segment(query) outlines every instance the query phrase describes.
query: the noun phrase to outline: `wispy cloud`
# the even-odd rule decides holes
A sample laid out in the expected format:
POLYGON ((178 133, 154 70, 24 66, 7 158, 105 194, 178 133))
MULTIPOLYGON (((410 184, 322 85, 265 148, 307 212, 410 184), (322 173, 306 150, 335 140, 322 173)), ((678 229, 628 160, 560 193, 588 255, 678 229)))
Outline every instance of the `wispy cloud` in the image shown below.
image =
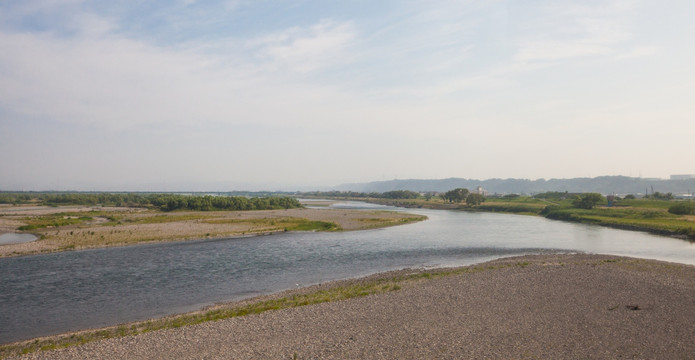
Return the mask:
POLYGON ((324 69, 345 59, 344 52, 355 35, 351 24, 324 20, 305 27, 294 27, 253 39, 220 38, 201 44, 166 47, 123 36, 113 30, 118 27, 107 19, 90 14, 80 14, 73 23, 80 28, 70 37, 44 32, 28 32, 22 33, 0 32, 0 47, 5 50, 0 55, 0 106, 11 111, 36 117, 48 117, 61 122, 90 124, 111 128, 121 128, 150 123, 184 124, 205 122, 240 123, 248 122, 274 123, 293 118, 290 109, 298 108, 326 95, 325 89, 315 89, 310 84, 288 85, 287 77, 293 72, 305 73, 324 69))
POLYGON ((356 36, 353 26, 349 23, 339 23, 329 20, 322 20, 317 24, 307 27, 294 27, 256 39, 252 39, 247 42, 247 47, 253 50, 255 54, 269 69, 290 71, 307 72, 324 68, 346 57, 346 51, 356 36))
POLYGON ((626 43, 633 38, 628 20, 634 6, 632 1, 609 1, 596 4, 556 3, 541 9, 540 13, 527 24, 521 24, 522 30, 518 42, 518 50, 513 59, 522 62, 550 62, 600 56, 612 56, 621 52, 626 43))

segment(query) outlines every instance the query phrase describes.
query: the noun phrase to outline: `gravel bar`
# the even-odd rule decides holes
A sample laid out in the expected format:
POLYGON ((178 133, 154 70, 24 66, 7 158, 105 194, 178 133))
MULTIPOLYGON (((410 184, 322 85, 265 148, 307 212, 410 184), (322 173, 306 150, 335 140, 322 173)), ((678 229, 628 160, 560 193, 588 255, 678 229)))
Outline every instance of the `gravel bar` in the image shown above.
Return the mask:
MULTIPOLYGON (((502 259, 472 266, 476 271, 407 283, 399 290, 346 300, 294 308, 89 343, 80 346, 30 354, 23 358, 30 359, 411 359, 695 359, 695 266, 603 255, 566 254, 562 255, 536 255, 502 259)), ((394 276, 398 271, 369 277, 394 276)), ((415 272, 420 270, 404 270, 399 273, 415 272)))

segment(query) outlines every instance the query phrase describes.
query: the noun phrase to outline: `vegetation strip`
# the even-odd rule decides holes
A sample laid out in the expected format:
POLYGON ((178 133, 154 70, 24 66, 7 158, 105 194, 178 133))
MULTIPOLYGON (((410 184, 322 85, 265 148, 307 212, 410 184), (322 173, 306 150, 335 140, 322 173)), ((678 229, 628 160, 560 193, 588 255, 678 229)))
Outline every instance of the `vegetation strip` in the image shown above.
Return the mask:
POLYGON ((465 189, 454 189, 438 195, 428 194, 415 196, 410 192, 391 192, 387 198, 377 193, 329 192, 321 196, 321 193, 310 193, 318 197, 359 200, 386 205, 410 208, 421 208, 455 210, 481 212, 494 212, 541 216, 551 219, 592 224, 629 230, 643 231, 663 235, 695 240, 695 201, 674 199, 673 195, 656 192, 648 197, 637 198, 633 195, 628 195, 623 198, 612 196, 605 197, 597 193, 583 193, 549 192, 528 196, 513 194, 482 197, 465 189), (393 196, 403 196, 398 199, 393 196))
POLYGON ((184 210, 205 211, 225 210, 232 211, 282 209, 298 208, 302 206, 296 198, 285 196, 252 197, 238 196, 186 195, 166 193, 153 193, 149 194, 131 193, 124 194, 120 193, 52 193, 30 192, 0 192, 0 203, 17 205, 24 204, 56 206, 63 205, 77 205, 94 206, 98 204, 104 206, 155 208, 164 211, 184 210))
POLYGON ((92 330, 31 340, 0 346, 0 358, 81 345, 90 342, 106 339, 134 335, 159 330, 175 328, 236 317, 262 313, 268 311, 285 309, 327 302, 337 301, 400 290, 404 287, 419 281, 461 274, 506 268, 514 266, 524 267, 532 265, 528 262, 519 262, 492 266, 475 266, 427 271, 423 270, 407 274, 401 274, 373 279, 362 279, 341 281, 313 291, 246 303, 226 305, 210 310, 173 316, 164 318, 139 322, 96 330, 92 330))

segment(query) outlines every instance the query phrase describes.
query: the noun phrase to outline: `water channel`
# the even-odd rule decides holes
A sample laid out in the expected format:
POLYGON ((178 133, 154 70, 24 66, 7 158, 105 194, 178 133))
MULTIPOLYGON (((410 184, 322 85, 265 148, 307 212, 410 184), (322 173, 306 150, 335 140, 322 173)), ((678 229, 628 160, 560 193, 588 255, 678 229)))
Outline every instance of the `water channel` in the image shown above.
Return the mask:
POLYGON ((26 233, 8 233, 0 235, 0 245, 22 243, 34 241, 37 239, 34 235, 26 233))
MULTIPOLYGON (((465 265, 507 256, 553 252, 585 252, 621 255, 695 264, 695 244, 682 240, 639 233, 549 220, 537 217, 499 214, 416 209, 408 211, 429 216, 427 221, 390 228, 340 233, 286 233, 267 236, 151 244, 0 259, 0 343, 4 343, 79 329, 99 327, 194 310, 217 302, 237 300, 261 294, 338 279, 351 278, 394 269, 465 265)), ((394 209, 359 203, 338 203, 334 207, 355 208, 360 207, 394 209)))

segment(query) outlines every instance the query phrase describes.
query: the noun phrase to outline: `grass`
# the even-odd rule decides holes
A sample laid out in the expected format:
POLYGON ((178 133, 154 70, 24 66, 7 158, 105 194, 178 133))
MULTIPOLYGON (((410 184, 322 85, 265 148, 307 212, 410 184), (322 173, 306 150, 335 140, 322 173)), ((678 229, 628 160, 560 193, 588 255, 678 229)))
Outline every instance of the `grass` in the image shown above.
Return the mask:
MULTIPOLYGON (((512 213, 517 214, 538 215, 547 205, 547 203, 532 198, 533 201, 510 201, 506 199, 489 199, 483 203, 476 207, 475 209, 479 211, 493 212, 512 213)), ((519 198, 522 199, 529 199, 531 198, 519 198)))
POLYGON ((338 231, 343 230, 336 223, 324 221, 317 221, 300 218, 284 217, 286 218, 269 218, 247 219, 216 219, 203 221, 206 223, 213 224, 253 224, 256 228, 260 228, 264 231, 338 231))
POLYGON ((560 208, 551 211, 545 216, 552 219, 593 224, 624 229, 645 231, 659 234, 670 235, 684 236, 691 239, 695 239, 695 222, 684 216, 673 215, 667 212, 662 204, 655 204, 655 206, 646 206, 639 208, 632 207, 626 208, 596 208, 592 209, 560 208))
POLYGON ((28 225, 19 226, 18 230, 23 231, 27 231, 52 227, 55 228, 65 226, 75 225, 84 223, 93 219, 94 214, 88 213, 91 216, 87 216, 83 213, 58 213, 56 214, 28 217, 23 218, 22 221, 28 225))
POLYGON ((361 228, 366 229, 371 229, 385 227, 393 225, 404 224, 426 220, 428 218, 425 216, 418 216, 416 217, 411 217, 398 219, 396 218, 358 218, 357 220, 365 225, 361 228))
MULTIPOLYGON (((119 224, 155 224, 186 221, 207 219, 214 218, 215 215, 193 213, 183 214, 158 214, 151 216, 126 216, 128 215, 113 216, 113 221, 119 224)), ((114 225, 114 222, 104 224, 105 226, 114 225)))
POLYGON ((159 330, 176 328, 237 317, 258 314, 268 311, 278 310, 328 302, 338 301, 401 290, 405 287, 422 281, 460 274, 501 269, 514 266, 521 267, 529 266, 529 262, 521 262, 514 264, 504 264, 496 266, 479 266, 422 271, 414 273, 348 281, 338 283, 304 293, 295 294, 264 300, 239 304, 234 304, 210 310, 173 316, 160 319, 139 322, 96 330, 89 330, 76 333, 43 338, 5 345, 0 345, 0 358, 81 345, 87 343, 104 339, 121 337, 140 334, 159 330))
POLYGON ((667 210, 670 206, 675 205, 673 201, 662 200, 640 199, 622 199, 624 200, 619 200, 616 204, 617 207, 631 207, 647 209, 662 209, 667 210))

